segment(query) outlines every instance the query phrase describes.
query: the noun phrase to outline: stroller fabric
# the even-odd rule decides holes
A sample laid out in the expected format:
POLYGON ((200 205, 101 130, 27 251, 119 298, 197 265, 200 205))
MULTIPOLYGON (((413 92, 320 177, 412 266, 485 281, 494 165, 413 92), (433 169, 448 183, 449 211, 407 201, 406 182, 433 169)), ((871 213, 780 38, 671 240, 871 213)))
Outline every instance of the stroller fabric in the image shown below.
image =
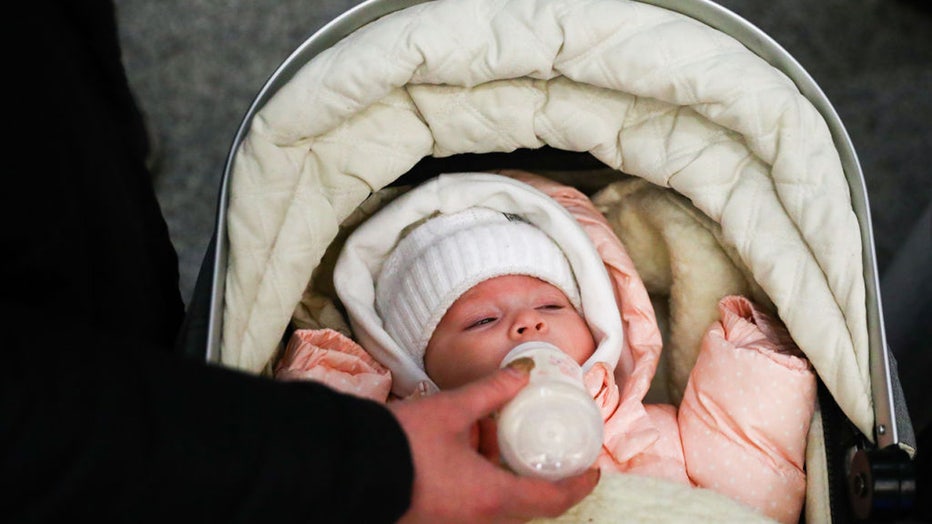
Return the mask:
MULTIPOLYGON (((259 110, 235 156, 231 174, 227 225, 229 252, 225 289, 221 355, 226 365, 258 373, 268 365, 314 271, 344 221, 371 194, 398 178, 425 156, 535 149, 546 145, 570 151, 587 151, 611 168, 678 192, 721 228, 720 241, 737 256, 766 295, 848 418, 866 435, 872 435, 873 419, 869 382, 865 296, 860 234, 840 161, 826 123, 790 80, 735 40, 688 17, 650 5, 622 0, 438 0, 399 11, 366 25, 311 60, 259 110)), ((809 502, 828 500, 810 486, 809 502)), ((809 447, 820 426, 814 420, 809 447)))
POLYGON ((825 122, 790 80, 731 38, 680 14, 636 2, 559 0, 439 0, 399 11, 361 28, 308 63, 256 116, 234 162, 229 209, 230 263, 227 275, 222 350, 224 364, 256 372, 264 367, 271 356, 313 270, 344 218, 371 193, 391 182, 425 156, 551 146, 574 151, 588 151, 609 166, 679 192, 722 227, 724 240, 737 250, 848 417, 867 435, 873 434, 860 236, 838 155, 825 122))

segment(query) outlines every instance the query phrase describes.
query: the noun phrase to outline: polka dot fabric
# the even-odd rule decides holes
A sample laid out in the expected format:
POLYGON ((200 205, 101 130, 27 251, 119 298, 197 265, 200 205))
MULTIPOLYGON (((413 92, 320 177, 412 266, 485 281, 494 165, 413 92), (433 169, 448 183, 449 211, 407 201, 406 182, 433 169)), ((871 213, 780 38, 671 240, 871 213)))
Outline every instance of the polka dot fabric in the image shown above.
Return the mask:
POLYGON ((688 476, 698 485, 717 491, 758 509, 768 516, 782 522, 797 522, 805 499, 805 479, 804 464, 806 437, 814 408, 816 384, 807 360, 795 356, 797 351, 782 326, 754 308, 750 302, 740 297, 728 297, 720 303, 721 320, 708 331, 703 341, 701 353, 690 378, 678 416, 688 476))

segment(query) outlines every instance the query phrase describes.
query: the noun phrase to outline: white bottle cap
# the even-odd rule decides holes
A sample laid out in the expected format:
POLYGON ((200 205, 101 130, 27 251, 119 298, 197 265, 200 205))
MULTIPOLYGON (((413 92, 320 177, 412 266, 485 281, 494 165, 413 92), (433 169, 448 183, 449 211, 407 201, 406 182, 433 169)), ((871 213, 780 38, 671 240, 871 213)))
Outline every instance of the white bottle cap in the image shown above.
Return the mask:
POLYGON ((507 464, 518 474, 540 477, 550 480, 557 480, 583 472, 595 462, 601 450, 604 427, 600 411, 582 383, 582 372, 578 364, 562 351, 550 344, 534 342, 520 345, 507 354, 501 365, 506 365, 517 358, 526 357, 534 359, 535 364, 531 372, 530 382, 502 411, 498 419, 498 437, 501 454, 507 464))

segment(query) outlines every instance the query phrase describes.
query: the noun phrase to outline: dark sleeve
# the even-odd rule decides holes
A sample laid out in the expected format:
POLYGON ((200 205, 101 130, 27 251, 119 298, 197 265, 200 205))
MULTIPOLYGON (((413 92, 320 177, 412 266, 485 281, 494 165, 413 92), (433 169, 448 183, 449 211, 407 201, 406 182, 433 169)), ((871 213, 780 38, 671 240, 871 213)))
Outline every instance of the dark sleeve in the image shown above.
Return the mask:
POLYGON ((181 517, 199 522, 392 522, 406 510, 414 477, 405 435, 389 411, 377 403, 342 395, 317 384, 277 382, 163 354, 137 339, 115 337, 77 325, 45 323, 25 308, 3 305, 0 316, 12 325, 4 344, 7 356, 0 373, 0 444, 3 450, 1 499, 12 505, 0 512, 14 521, 57 521, 84 516, 94 520, 134 522, 165 521, 181 517))
POLYGON ((410 452, 402 429, 384 406, 342 395, 316 384, 279 383, 184 359, 172 349, 184 312, 179 292, 177 260, 144 162, 145 132, 120 63, 112 4, 105 0, 67 1, 39 0, 20 4, 19 13, 5 21, 20 30, 21 39, 8 68, 19 80, 11 83, 10 111, 28 118, 8 118, 3 190, 0 194, 0 358, 0 522, 32 522, 77 519, 128 522, 214 521, 307 522, 388 522, 396 519, 409 505, 413 476, 410 452))

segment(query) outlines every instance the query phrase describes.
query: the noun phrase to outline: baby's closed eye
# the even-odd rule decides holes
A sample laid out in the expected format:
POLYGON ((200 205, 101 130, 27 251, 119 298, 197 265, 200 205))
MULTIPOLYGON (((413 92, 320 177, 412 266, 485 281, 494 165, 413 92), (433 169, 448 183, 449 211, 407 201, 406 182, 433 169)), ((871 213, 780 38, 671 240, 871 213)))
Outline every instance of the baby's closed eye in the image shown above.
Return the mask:
POLYGON ((563 309, 566 305, 559 303, 548 303, 543 305, 536 307, 536 309, 541 310, 546 310, 550 311, 555 310, 559 310, 563 309))
POLYGON ((491 316, 487 316, 489 317, 484 317, 474 321, 468 322, 466 328, 467 330, 476 328, 493 322, 497 320, 497 317, 491 316))

